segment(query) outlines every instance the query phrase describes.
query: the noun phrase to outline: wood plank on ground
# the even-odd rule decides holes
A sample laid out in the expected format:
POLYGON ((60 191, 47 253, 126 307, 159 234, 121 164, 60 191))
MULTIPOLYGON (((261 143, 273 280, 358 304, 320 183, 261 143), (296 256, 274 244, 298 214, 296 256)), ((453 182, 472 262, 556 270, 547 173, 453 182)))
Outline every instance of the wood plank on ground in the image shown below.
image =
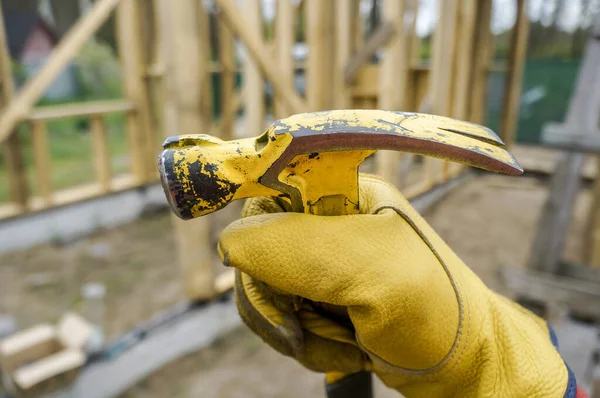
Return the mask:
POLYGON ((128 389, 171 361, 209 346, 219 337, 241 325, 241 320, 238 315, 235 304, 231 300, 220 303, 213 303, 199 308, 179 317, 175 322, 170 322, 160 327, 149 335, 143 342, 135 345, 121 355, 111 360, 97 362, 85 368, 68 391, 57 394, 56 398, 76 397, 81 398, 102 398, 118 396, 128 389))
POLYGON ((568 308, 575 314, 595 319, 600 321, 600 284, 573 278, 553 275, 549 273, 528 269, 522 269, 511 267, 505 267, 500 271, 506 285, 511 291, 521 298, 545 303, 565 305, 568 308))

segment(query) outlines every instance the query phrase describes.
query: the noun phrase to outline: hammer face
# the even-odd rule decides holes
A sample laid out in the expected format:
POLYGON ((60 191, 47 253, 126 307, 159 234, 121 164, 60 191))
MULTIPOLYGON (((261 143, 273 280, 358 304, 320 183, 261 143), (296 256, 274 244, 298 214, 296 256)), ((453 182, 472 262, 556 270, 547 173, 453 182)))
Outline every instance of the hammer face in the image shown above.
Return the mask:
POLYGON ((223 141, 217 138, 205 135, 185 135, 187 136, 170 137, 165 141, 164 150, 159 157, 159 171, 164 192, 174 213, 183 219, 195 218, 221 209, 233 200, 255 196, 279 195, 279 193, 261 184, 259 180, 285 147, 291 138, 283 135, 272 141, 267 139, 265 144, 264 135, 257 139, 251 138, 232 141, 223 141))
POLYGON ((207 151, 198 150, 202 147, 187 147, 189 148, 167 149, 162 152, 159 158, 159 168, 163 189, 170 205, 175 214, 185 220, 204 215, 220 209, 230 202, 240 185, 222 178, 218 169, 218 165, 208 160, 207 151))

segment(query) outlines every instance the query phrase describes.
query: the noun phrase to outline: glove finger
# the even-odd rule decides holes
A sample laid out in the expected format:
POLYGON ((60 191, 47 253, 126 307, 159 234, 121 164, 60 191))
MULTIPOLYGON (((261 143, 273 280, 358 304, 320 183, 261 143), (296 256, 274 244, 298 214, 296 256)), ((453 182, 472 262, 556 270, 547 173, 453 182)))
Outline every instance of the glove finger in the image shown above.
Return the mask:
POLYGON ((309 310, 310 305, 305 303, 299 311, 294 311, 295 304, 287 298, 272 293, 259 282, 254 280, 249 276, 237 271, 235 292, 238 309, 243 320, 255 333, 276 350, 285 355, 294 357, 307 368, 320 372, 327 372, 334 371, 346 373, 352 373, 362 370, 371 368, 371 363, 368 357, 358 346, 351 331, 309 310))
POLYGON ((241 317, 248 327, 279 352, 288 356, 299 356, 303 350, 303 333, 298 319, 294 316, 292 307, 286 310, 280 299, 279 305, 275 305, 265 290, 255 283, 249 275, 236 271, 235 291, 238 310, 241 317))
POLYGON ((365 352, 351 344, 335 342, 309 332, 305 330, 304 337, 304 343, 305 349, 296 359, 307 368, 319 372, 338 372, 346 374, 355 373, 364 370, 372 370, 372 363, 365 352))
POLYGON ((286 212, 288 207, 289 208, 281 198, 271 197, 255 197, 247 199, 244 205, 242 212, 242 216, 243 218, 261 214, 286 212))
POLYGON ((434 272, 443 280, 446 276, 437 259, 427 245, 408 222, 391 210, 386 210, 377 215, 356 215, 344 217, 325 217, 294 213, 267 214, 239 220, 228 226, 221 234, 218 251, 224 265, 235 267, 274 288, 315 301, 347 307, 365 304, 364 298, 375 299, 374 295, 366 295, 363 289, 373 286, 387 287, 391 291, 382 291, 377 294, 402 291, 415 285, 426 285, 426 281, 436 276, 424 274, 423 269, 440 268, 434 272), (398 268, 412 268, 406 279, 398 278, 390 280, 389 276, 403 271, 398 268), (432 265, 427 268, 414 268, 413 264, 432 265), (368 267, 376 256, 378 267, 368 267))
POLYGON ((297 317, 303 329, 315 335, 325 339, 358 347, 358 344, 356 340, 354 330, 338 323, 328 317, 315 312, 312 308, 311 304, 306 303, 296 314, 297 317))

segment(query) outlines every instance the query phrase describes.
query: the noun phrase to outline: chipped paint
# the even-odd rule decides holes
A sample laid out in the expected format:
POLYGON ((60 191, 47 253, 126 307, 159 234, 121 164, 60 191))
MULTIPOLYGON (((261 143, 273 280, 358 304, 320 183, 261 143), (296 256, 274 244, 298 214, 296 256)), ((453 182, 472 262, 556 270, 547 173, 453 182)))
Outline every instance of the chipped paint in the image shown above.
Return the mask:
POLYGON ((512 155, 502 148, 503 143, 493 131, 473 123, 432 115, 414 113, 371 110, 339 110, 300 114, 277 121, 260 137, 225 142, 209 135, 190 135, 167 138, 159 163, 165 193, 176 213, 186 219, 200 216, 220 209, 233 200, 256 196, 284 196, 294 210, 320 214, 344 214, 357 212, 358 206, 358 167, 363 160, 378 149, 399 150, 461 162, 484 169, 519 175, 522 170, 512 155))

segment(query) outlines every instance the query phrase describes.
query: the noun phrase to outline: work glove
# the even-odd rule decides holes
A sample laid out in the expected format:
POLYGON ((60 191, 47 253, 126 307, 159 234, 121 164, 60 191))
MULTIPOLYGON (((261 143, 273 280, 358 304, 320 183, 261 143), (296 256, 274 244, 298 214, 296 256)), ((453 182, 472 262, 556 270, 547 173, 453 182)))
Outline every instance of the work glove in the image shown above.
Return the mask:
POLYGON ((378 177, 360 175, 360 215, 320 216, 284 212, 285 205, 278 198, 255 198, 247 201, 241 219, 228 226, 221 235, 218 250, 224 264, 236 268, 236 300, 241 317, 250 328, 278 351, 294 358, 308 368, 334 376, 366 370, 373 371, 386 385, 399 391, 407 397, 556 397, 575 396, 573 377, 551 341, 551 332, 544 321, 515 303, 493 292, 467 267, 395 188, 378 177))

